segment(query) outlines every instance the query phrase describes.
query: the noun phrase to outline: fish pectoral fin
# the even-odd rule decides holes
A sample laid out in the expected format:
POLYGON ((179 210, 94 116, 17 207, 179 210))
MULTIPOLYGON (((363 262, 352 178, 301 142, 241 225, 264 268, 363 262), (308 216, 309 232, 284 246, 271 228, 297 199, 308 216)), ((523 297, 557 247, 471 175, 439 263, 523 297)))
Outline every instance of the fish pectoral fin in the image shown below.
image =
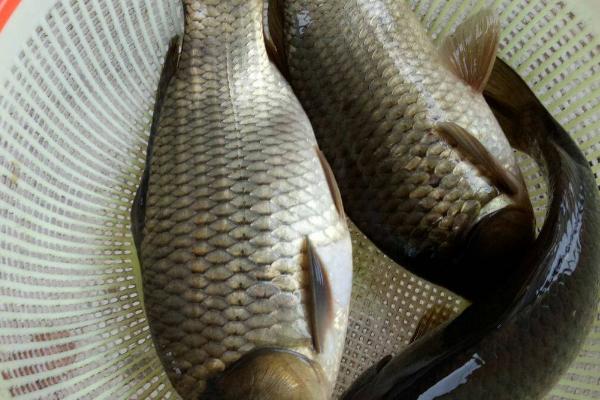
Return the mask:
POLYGON ((307 236, 306 240, 307 248, 310 296, 309 301, 310 313, 309 317, 313 344, 316 352, 319 353, 323 350, 324 339, 328 329, 331 325, 333 317, 333 300, 331 287, 327 273, 319 256, 316 249, 310 239, 307 236))
POLYGON ((131 226, 132 234, 136 248, 139 252, 143 236, 143 231, 145 223, 145 209, 149 176, 149 169, 152 152, 153 144, 157 129, 163 104, 170 81, 177 71, 179 60, 181 45, 181 36, 174 36, 170 41, 168 49, 165 58, 155 97, 155 102, 146 156, 145 168, 142 175, 140 183, 135 195, 131 211, 131 226))
POLYGON ((315 145, 315 150, 326 178, 328 186, 330 192, 337 211, 340 218, 345 225, 346 223, 346 216, 342 200, 340 191, 332 169, 325 156, 321 150, 315 145))
POLYGON ((420 319, 414 332, 410 340, 411 344, 416 341, 423 337, 429 333, 435 330, 440 326, 444 324, 446 321, 442 316, 446 307, 439 305, 433 305, 432 307, 426 310, 426 311, 420 319))
POLYGON ((272 63, 275 64, 281 71, 280 62, 280 58, 276 47, 271 37, 267 36, 266 31, 268 28, 265 27, 264 40, 267 54, 272 63))
POLYGON ((435 129, 445 141, 455 148, 476 167, 480 170, 482 174, 489 178, 494 185, 501 191, 511 196, 519 196, 523 193, 526 193, 523 182, 517 177, 501 165, 501 164, 485 147, 481 142, 465 129, 455 123, 449 122, 438 123, 435 129))
POLYGON ((490 9, 486 8, 469 18, 459 25, 455 32, 445 39, 441 48, 442 55, 449 66, 459 77, 471 86, 478 92, 483 92, 492 70, 496 56, 499 41, 500 25, 496 16, 490 9))

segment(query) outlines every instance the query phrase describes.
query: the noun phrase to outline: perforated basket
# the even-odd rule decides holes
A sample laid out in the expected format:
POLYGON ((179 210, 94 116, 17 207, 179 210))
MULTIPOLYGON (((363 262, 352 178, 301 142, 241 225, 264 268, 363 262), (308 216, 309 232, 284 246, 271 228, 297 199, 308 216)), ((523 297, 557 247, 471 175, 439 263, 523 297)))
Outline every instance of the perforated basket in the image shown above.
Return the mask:
MULTIPOLYGON (((180 0, 0 0, 0 399, 130 399, 177 398, 154 351, 141 302, 139 270, 129 228, 129 210, 143 167, 152 107, 163 57, 169 38, 182 31, 180 0)), ((600 152, 600 70, 599 39, 600 6, 594 0, 548 1, 541 0, 469 1, 424 0, 411 3, 434 37, 443 37, 471 12, 490 4, 500 12, 503 25, 501 56, 518 71, 581 146, 598 177, 600 152)), ((465 303, 448 292, 432 286, 385 261, 371 262, 378 257, 375 248, 355 261, 356 272, 350 326, 337 390, 339 394, 363 368, 388 353, 402 351, 422 314, 435 303, 447 306, 438 319, 450 318, 463 308, 465 303)), ((550 395, 551 399, 600 399, 600 318, 575 364, 550 395)), ((522 164, 540 216, 545 204, 544 188, 536 168, 524 159, 522 164)), ((355 245, 366 246, 359 233, 354 234, 355 245)))

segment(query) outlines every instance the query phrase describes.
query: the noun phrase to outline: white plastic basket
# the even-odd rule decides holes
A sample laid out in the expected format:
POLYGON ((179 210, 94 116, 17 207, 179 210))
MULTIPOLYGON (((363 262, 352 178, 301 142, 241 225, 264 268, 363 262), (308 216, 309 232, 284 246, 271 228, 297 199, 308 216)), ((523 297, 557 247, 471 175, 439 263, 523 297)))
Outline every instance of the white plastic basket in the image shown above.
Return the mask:
MULTIPOLYGON (((177 398, 154 351, 140 298, 139 270, 129 228, 129 209, 142 171, 154 97, 163 58, 170 37, 182 31, 180 0, 0 0, 0 46, 0 399, 134 399, 177 398), (17 6, 8 18, 8 7, 17 6)), ((504 27, 501 54, 528 82, 544 103, 580 144, 598 177, 600 154, 600 24, 600 6, 595 0, 563 1, 537 0, 474 1, 412 0, 415 9, 436 39, 451 31, 465 16, 488 4, 500 11, 504 27)), ((367 267, 367 259, 358 261, 353 297, 353 309, 338 391, 345 387, 363 368, 387 353, 401 351, 426 309, 439 302, 447 305, 447 312, 439 318, 450 318, 464 306, 460 299, 388 264, 367 267), (377 266, 378 275, 369 271, 377 266)), ((591 337, 571 370, 549 397, 553 399, 600 399, 600 316, 591 337)), ((538 212, 545 206, 545 194, 537 169, 523 161, 538 212)))

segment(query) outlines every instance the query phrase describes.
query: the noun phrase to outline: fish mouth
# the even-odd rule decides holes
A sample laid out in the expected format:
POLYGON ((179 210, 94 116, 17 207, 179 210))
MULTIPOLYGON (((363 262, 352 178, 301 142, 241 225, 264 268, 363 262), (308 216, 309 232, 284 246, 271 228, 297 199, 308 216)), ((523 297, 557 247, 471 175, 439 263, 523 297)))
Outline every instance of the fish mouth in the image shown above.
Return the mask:
POLYGON ((211 379, 208 383, 207 391, 200 399, 213 400, 236 400, 240 399, 255 400, 327 400, 329 395, 329 385, 320 366, 305 356, 292 350, 281 348, 260 348, 248 352, 219 375, 211 379))

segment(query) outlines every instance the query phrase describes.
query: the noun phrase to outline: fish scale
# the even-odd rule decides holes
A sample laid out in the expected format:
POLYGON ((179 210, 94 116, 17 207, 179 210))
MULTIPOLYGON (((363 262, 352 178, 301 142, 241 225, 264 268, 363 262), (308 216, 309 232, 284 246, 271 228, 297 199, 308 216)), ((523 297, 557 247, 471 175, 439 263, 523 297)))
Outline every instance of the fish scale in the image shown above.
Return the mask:
POLYGON ((418 258, 421 264, 433 265, 432 258, 444 263, 456 253, 457 244, 481 216, 480 211, 501 193, 483 173, 434 130, 438 123, 448 121, 458 124, 483 144, 505 169, 516 175, 520 174, 511 148, 482 96, 451 71, 406 2, 393 0, 368 1, 364 0, 281 0, 284 25, 284 52, 291 83, 313 124, 317 138, 335 173, 348 215, 364 233, 389 255, 410 266, 418 258))
POLYGON ((502 400, 525 400, 542 399, 571 365, 588 334, 596 314, 600 284, 600 248, 595 245, 600 227, 597 188, 589 163, 567 133, 553 118, 517 74, 501 60, 497 60, 485 91, 486 96, 507 133, 518 149, 534 158, 545 174, 550 200, 542 229, 517 269, 485 298, 471 304, 458 317, 435 332, 423 336, 423 328, 429 323, 427 315, 419 322, 413 343, 395 356, 374 364, 358 378, 343 396, 344 400, 422 399, 463 400, 495 399, 502 400))
POLYGON ((178 67, 168 86, 149 157, 149 172, 143 233, 140 250, 143 273, 145 305, 155 345, 174 387, 185 398, 195 398, 205 390, 207 382, 254 348, 269 347, 291 349, 322 365, 331 392, 335 380, 345 332, 349 291, 342 296, 336 309, 327 350, 322 354, 315 353, 307 306, 310 287, 306 271, 306 237, 319 249, 339 245, 340 272, 324 261, 324 268, 331 274, 342 273, 341 281, 351 282, 351 253, 347 229, 336 208, 316 152, 316 143, 310 123, 288 85, 268 59, 263 42, 261 21, 262 1, 207 1, 185 0, 185 32, 178 67))

